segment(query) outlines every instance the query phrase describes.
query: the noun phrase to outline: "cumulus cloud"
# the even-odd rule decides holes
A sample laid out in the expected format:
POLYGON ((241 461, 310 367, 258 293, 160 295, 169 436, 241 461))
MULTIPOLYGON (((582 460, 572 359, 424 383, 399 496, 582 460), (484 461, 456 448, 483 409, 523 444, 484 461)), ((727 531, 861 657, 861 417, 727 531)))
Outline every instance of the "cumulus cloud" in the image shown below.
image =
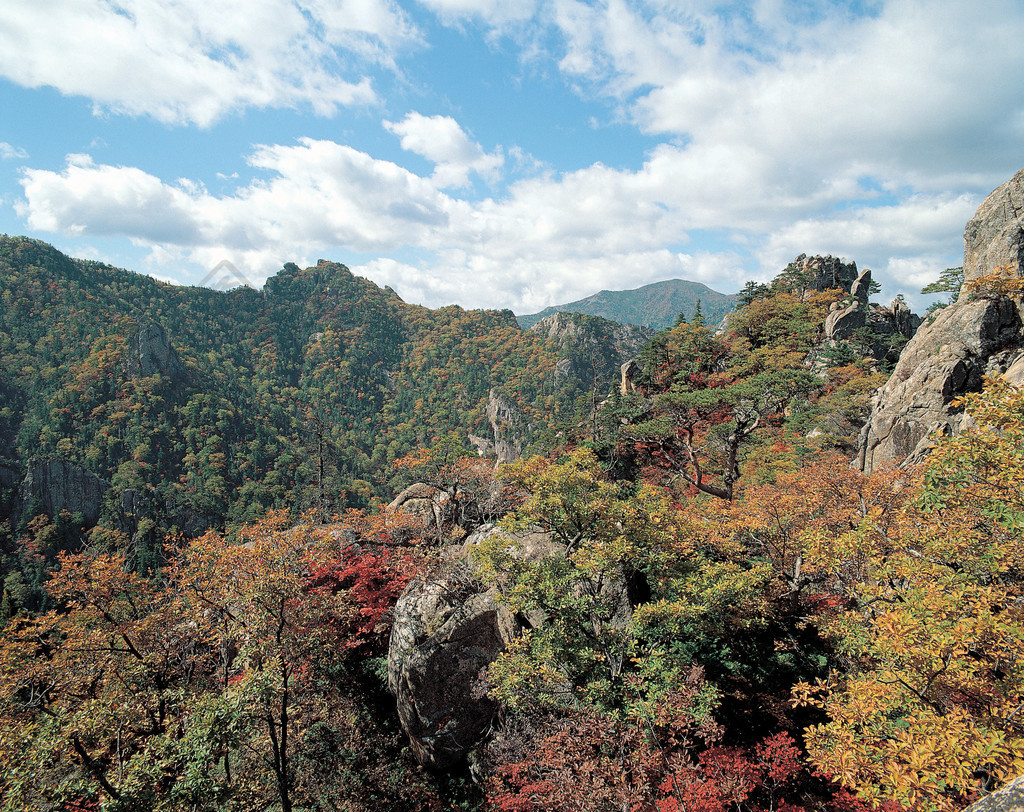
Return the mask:
MULTIPOLYGON (((611 100, 612 116, 632 123, 657 141, 637 169, 594 164, 572 172, 537 172, 514 181, 517 146, 486 150, 451 117, 412 113, 384 124, 406 150, 434 164, 424 175, 337 142, 308 138, 256 147, 247 159, 256 178, 218 195, 195 182, 158 178, 137 168, 102 165, 74 155, 60 171, 24 170, 22 214, 34 229, 80 234, 123 235, 152 248, 154 262, 187 259, 208 268, 224 258, 262 278, 286 261, 356 252, 382 256, 358 267, 413 301, 513 307, 522 313, 607 288, 627 288, 673 276, 693 278, 727 291, 751 277, 767 278, 800 252, 844 255, 874 269, 890 292, 912 292, 933 268, 956 264, 963 224, 986 193, 1019 168, 1024 102, 1017 78, 1024 70, 1024 15, 1014 0, 997 0, 973 9, 953 0, 917 0, 872 4, 759 2, 743 10, 709 1, 684 4, 655 0, 509 2, 505 0, 420 0, 445 21, 489 26, 492 33, 532 29, 534 41, 556 41, 553 68, 587 96, 611 100), (491 182, 490 196, 480 199, 465 191, 474 176, 491 182)), ((209 42, 191 31, 199 0, 177 0, 185 22, 162 21, 154 0, 134 0, 108 31, 133 31, 132 55, 115 54, 110 76, 88 55, 80 72, 100 104, 171 120, 206 121, 244 104, 320 104, 325 109, 373 94, 370 86, 323 55, 343 53, 387 65, 396 44, 419 36, 402 12, 384 0, 351 4, 339 18, 329 0, 255 0, 261 11, 281 11, 272 31, 248 19, 240 33, 205 21, 209 42), (149 95, 150 79, 125 89, 131 58, 147 57, 157 32, 170 33, 168 53, 154 58, 161 84, 181 80, 180 90, 149 95), (266 36, 269 55, 256 55, 254 43, 266 36), (310 59, 284 59, 290 46, 310 59), (205 67, 188 73, 197 54, 205 67)), ((28 55, 24 68, 6 67, 0 47, 0 68, 28 85, 53 83, 65 92, 86 92, 50 52, 28 55)), ((99 12, 57 0, 84 31, 99 12)), ((24 29, 28 6, 18 3, 14 21, 24 29)), ((531 50, 523 59, 545 59, 543 50, 531 50)), ((71 37, 59 23, 55 42, 71 37)))
POLYGON ((980 9, 950 0, 912 0, 879 4, 875 14, 855 14, 842 3, 800 4, 809 11, 802 20, 796 3, 755 3, 753 14, 731 14, 716 5, 613 1, 596 5, 559 0, 556 21, 564 40, 563 70, 620 97, 638 125, 653 134, 686 137, 691 154, 727 149, 742 161, 750 151, 764 156, 771 173, 758 178, 766 184, 788 179, 791 186, 842 173, 871 174, 891 183, 938 189, 985 174, 987 183, 997 182, 1019 157, 1020 123, 1024 102, 1017 83, 1005 80, 1024 71, 1024 53, 1014 46, 1024 34, 1024 17, 1014 0, 996 0, 980 9))
POLYGON ((470 172, 474 172, 486 180, 495 180, 505 160, 500 151, 488 155, 479 144, 473 141, 453 118, 439 115, 428 117, 413 111, 400 122, 383 121, 385 128, 400 137, 402 149, 418 154, 436 165, 433 178, 438 188, 460 187, 468 185, 470 172))
POLYGON ((392 65, 394 46, 419 36, 406 16, 392 0, 233 0, 213 4, 200 0, 124 0, 118 3, 84 3, 77 0, 12 0, 4 5, 4 24, 0 29, 0 74, 25 88, 54 87, 65 94, 87 96, 99 108, 127 114, 152 116, 164 122, 209 125, 230 111, 249 107, 281 107, 307 105, 320 114, 329 114, 342 105, 367 104, 376 98, 371 82, 359 66, 366 63, 392 65))
POLYGON ((881 283, 888 295, 903 294, 915 302, 923 301, 917 296, 921 287, 937 278, 944 268, 961 264, 963 244, 961 238, 966 221, 972 216, 981 200, 975 195, 917 194, 897 204, 852 209, 821 217, 803 219, 783 227, 771 234, 758 251, 762 268, 780 268, 798 253, 831 253, 856 260, 861 268, 870 267, 873 271, 873 278, 881 283))
MULTIPOLYGON (((878 208, 856 208, 822 216, 804 216, 782 227, 781 214, 772 219, 772 190, 744 191, 745 174, 707 179, 708 187, 679 148, 658 149, 639 171, 619 170, 597 165, 555 177, 530 178, 513 183, 504 195, 470 202, 441 190, 433 177, 421 177, 400 166, 334 142, 306 138, 296 144, 259 146, 248 159, 252 167, 267 175, 227 195, 213 195, 200 184, 179 180, 171 184, 135 168, 95 164, 86 156, 71 156, 63 171, 24 170, 22 213, 33 228, 82 235, 121 235, 157 249, 153 259, 181 256, 207 269, 226 258, 260 282, 288 261, 326 255, 344 260, 346 254, 416 254, 415 262, 385 258, 360 266, 364 274, 411 300, 436 306, 454 301, 473 306, 510 307, 524 313, 606 288, 625 288, 673 277, 696 279, 719 289, 734 289, 752 275, 752 262, 767 276, 801 252, 844 254, 877 268, 907 269, 888 260, 935 253, 935 246, 952 242, 978 201, 970 196, 922 195, 878 208), (705 242, 709 233, 719 242, 715 249, 688 245, 696 234, 705 242)), ((822 203, 813 194, 809 200, 789 200, 791 211, 810 209, 822 203)), ((829 186, 817 196, 827 202, 835 193, 829 186)))
POLYGON ((95 165, 88 155, 70 155, 63 173, 30 169, 24 171, 22 181, 27 200, 16 207, 31 228, 77 235, 141 237, 153 243, 168 242, 174 244, 194 243, 200 236, 193 205, 194 197, 187 188, 176 188, 136 168, 95 165))
MULTIPOLYGON (((21 212, 33 229, 85 236, 123 236, 153 248, 152 263, 163 265, 175 258, 186 258, 206 269, 226 258, 260 282, 285 261, 317 254, 417 252, 417 265, 385 259, 364 266, 367 276, 392 285, 408 298, 435 305, 451 302, 529 310, 606 287, 633 286, 672 276, 685 276, 728 287, 742 281, 742 263, 731 253, 684 252, 665 246, 685 244, 693 216, 665 195, 656 178, 658 166, 634 173, 597 166, 555 178, 531 178, 512 185, 503 197, 470 202, 441 191, 433 177, 424 177, 339 143, 305 138, 293 145, 264 145, 248 156, 251 167, 267 175, 226 195, 214 195, 200 184, 183 179, 169 183, 137 168, 96 164, 88 156, 72 155, 62 171, 24 170, 21 212)), ((428 139, 418 147, 438 159, 480 155, 442 147, 428 139)))

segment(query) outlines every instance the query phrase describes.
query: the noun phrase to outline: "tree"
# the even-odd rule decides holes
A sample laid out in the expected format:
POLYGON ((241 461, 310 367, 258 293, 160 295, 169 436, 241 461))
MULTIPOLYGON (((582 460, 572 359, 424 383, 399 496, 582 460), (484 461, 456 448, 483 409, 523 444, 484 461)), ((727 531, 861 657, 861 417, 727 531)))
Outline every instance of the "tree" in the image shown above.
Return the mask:
POLYGON ((924 286, 921 290, 921 294, 935 294, 944 293, 948 294, 946 302, 936 302, 929 306, 928 312, 932 313, 954 303, 958 300, 964 281, 964 270, 962 266, 948 268, 941 272, 938 280, 924 286))
POLYGON ((645 418, 629 429, 642 459, 696 491, 732 501, 740 475, 743 453, 757 431, 768 421, 780 419, 787 406, 821 383, 803 364, 817 337, 814 319, 825 307, 827 294, 810 293, 805 301, 778 289, 765 298, 756 300, 732 317, 728 334, 720 339, 701 324, 680 325, 656 337, 646 355, 645 384, 654 401, 645 418))
POLYGON ((35 618, 14 617, 0 635, 0 755, 6 764, 2 787, 4 809, 101 809, 117 812, 194 808, 253 809, 275 804, 283 811, 322 803, 322 808, 379 809, 375 796, 389 793, 423 809, 442 806, 429 781, 391 767, 404 762, 397 727, 376 715, 384 692, 379 668, 389 632, 387 613, 421 562, 413 552, 388 546, 339 549, 335 537, 348 538, 343 527, 336 537, 303 524, 292 526, 283 510, 239 531, 238 541, 210 532, 188 545, 168 566, 165 579, 148 580, 129 570, 122 554, 63 556, 47 588, 58 609, 35 618), (332 768, 330 777, 316 776, 318 761, 332 768))
POLYGON ((52 805, 101 803, 110 810, 173 809, 181 798, 179 780, 197 761, 200 771, 210 767, 204 752, 183 732, 190 724, 200 683, 213 666, 212 653, 176 609, 172 597, 160 587, 125 569, 125 561, 117 555, 75 556, 63 554, 60 569, 46 587, 60 608, 33 619, 17 618, 4 629, 0 647, 0 743, 6 768, 3 789, 4 809, 43 809, 52 805))
MULTIPOLYGON (((253 737, 245 749, 258 753, 262 749, 271 768, 276 793, 283 812, 293 809, 293 753, 309 718, 300 724, 296 714, 309 700, 310 664, 337 655, 328 620, 346 611, 333 593, 307 589, 310 570, 309 555, 316 539, 308 525, 286 530, 287 514, 279 512, 241 532, 241 544, 233 544, 211 532, 191 544, 170 572, 170 579, 181 598, 183 612, 224 654, 221 661, 223 697, 241 700, 242 714, 239 721, 253 737)), ((230 770, 225 752, 225 771, 230 770)))
POLYGON ((578 449, 553 462, 538 457, 503 467, 501 476, 526 492, 526 499, 504 522, 511 530, 537 526, 550 533, 559 549, 539 560, 527 560, 499 536, 480 544, 481 577, 495 582, 513 611, 542 611, 552 618, 491 667, 498 695, 514 707, 523 703, 572 701, 575 695, 597 701, 613 685, 620 684, 631 643, 630 615, 632 609, 631 582, 674 541, 668 500, 646 485, 634 494, 609 481, 595 455, 587 449, 578 449))
POLYGON ((808 550, 809 567, 817 570, 850 571, 850 561, 859 561, 839 594, 847 609, 818 618, 822 629, 834 640, 844 665, 826 682, 799 685, 795 699, 826 711, 829 721, 809 728, 805 734, 809 755, 820 770, 872 801, 891 799, 914 809, 951 811, 978 792, 1024 772, 1024 615, 1020 603, 1021 592, 1019 539, 1024 520, 1020 486, 1024 479, 1024 394, 1004 382, 990 382, 985 391, 962 400, 976 426, 941 444, 910 492, 913 501, 890 517, 876 507, 851 530, 838 536, 815 534, 808 550))
POLYGON ((741 309, 749 305, 756 300, 770 295, 770 287, 761 283, 757 283, 751 280, 746 282, 744 286, 737 295, 737 308, 741 309))

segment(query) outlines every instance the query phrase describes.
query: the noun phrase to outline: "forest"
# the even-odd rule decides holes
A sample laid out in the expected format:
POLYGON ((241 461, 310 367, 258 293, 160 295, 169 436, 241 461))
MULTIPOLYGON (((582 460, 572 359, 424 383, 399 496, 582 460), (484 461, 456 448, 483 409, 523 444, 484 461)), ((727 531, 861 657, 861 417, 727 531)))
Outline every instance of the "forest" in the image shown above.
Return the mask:
MULTIPOLYGON (((1024 391, 994 375, 955 403, 971 419, 966 431, 938 438, 923 464, 862 473, 850 464, 875 391, 886 381, 907 338, 869 323, 842 339, 826 338, 825 319, 852 300, 850 289, 823 287, 793 264, 768 285, 749 284, 723 324, 706 324, 699 307, 659 333, 624 333, 612 322, 578 315, 547 329, 522 331, 509 311, 426 310, 327 261, 306 270, 287 265, 262 291, 180 288, 96 263, 69 259, 36 240, 1 239, 0 401, 3 597, 0 640, 0 796, 4 810, 609 810, 715 812, 959 810, 1024 771, 1024 552, 1024 391), (439 584, 451 602, 482 602, 514 629, 454 703, 492 708, 484 733, 442 764, 395 706, 396 641, 412 598, 425 603, 439 584), (96 520, 66 509, 49 516, 9 474, 43 458, 61 460, 106 482, 96 520), (487 411, 497 397, 519 413, 501 426, 520 457, 500 464, 469 437, 499 439, 487 411), (386 504, 401 491, 421 498, 386 504)), ((964 297, 1021 297, 1020 280, 986 277, 969 285, 964 297)))

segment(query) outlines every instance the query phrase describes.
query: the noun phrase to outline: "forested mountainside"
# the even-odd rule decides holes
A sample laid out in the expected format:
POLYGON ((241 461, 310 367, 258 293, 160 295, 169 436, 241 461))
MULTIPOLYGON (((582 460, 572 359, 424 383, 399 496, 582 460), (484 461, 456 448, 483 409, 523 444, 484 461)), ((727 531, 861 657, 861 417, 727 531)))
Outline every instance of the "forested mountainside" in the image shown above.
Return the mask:
MULTIPOLYGON (((508 313, 418 309, 329 263, 283 270, 262 293, 178 289, 113 269, 70 260, 36 241, 6 241, 3 337, 4 424, 8 443, 11 521, 3 527, 4 581, 0 639, 0 798, 5 810, 432 810, 654 812, 954 812, 1024 772, 1024 302, 1024 205, 981 207, 986 262, 965 265, 966 285, 934 320, 922 324, 902 303, 871 304, 871 272, 831 257, 798 257, 768 285, 748 284, 721 331, 693 317, 647 339, 608 322, 558 315, 523 333, 508 313), (61 507, 99 492, 95 517, 61 507), (929 436, 916 425, 922 403, 944 431, 929 436), (414 482, 384 509, 370 495, 414 482), (147 498, 162 505, 161 523, 141 520, 147 498), (195 526, 160 536, 185 509, 195 526), (18 471, 40 449, 49 456, 18 471)), ((995 194, 1020 202, 1024 172, 995 194)))
MULTIPOLYGON (((636 354, 650 334, 593 317, 560 317, 528 332, 521 331, 510 311, 467 311, 455 306, 433 310, 415 306, 328 261, 303 270, 289 264, 259 292, 243 287, 227 292, 174 286, 94 262, 72 260, 46 245, 26 238, 0 238, 0 471, 8 512, 17 507, 18 491, 31 460, 60 459, 111 484, 102 504, 86 510, 135 533, 140 520, 192 533, 261 517, 270 508, 314 509, 322 516, 392 494, 390 462, 446 432, 472 433, 484 444, 513 429, 522 448, 572 417, 578 399, 594 390, 606 393, 622 362, 636 354), (488 423, 487 407, 507 401, 506 426, 488 423)), ((49 477, 72 477, 67 465, 49 477)))
POLYGON ((566 312, 599 316, 624 324, 634 324, 656 329, 664 329, 673 325, 681 313, 688 320, 694 316, 699 302, 702 316, 707 323, 717 325, 721 319, 735 308, 736 295, 719 293, 703 284, 690 281, 674 279, 653 283, 633 290, 619 291, 603 290, 586 298, 565 304, 551 306, 535 314, 517 316, 519 324, 525 328, 531 327, 543 318, 558 312, 566 312))

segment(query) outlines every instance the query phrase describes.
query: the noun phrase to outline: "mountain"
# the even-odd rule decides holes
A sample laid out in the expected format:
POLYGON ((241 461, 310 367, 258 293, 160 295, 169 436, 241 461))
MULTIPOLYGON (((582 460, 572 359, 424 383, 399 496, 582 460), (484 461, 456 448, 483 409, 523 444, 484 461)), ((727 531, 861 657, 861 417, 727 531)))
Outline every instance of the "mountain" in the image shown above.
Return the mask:
POLYGON ((1024 735, 1018 715, 1024 682, 1020 538, 1024 515, 1024 318, 1023 229, 1024 172, 987 200, 967 229, 962 293, 924 326, 899 299, 887 307, 870 302, 871 272, 830 257, 800 255, 768 285, 750 285, 720 331, 694 319, 657 333, 588 315, 555 312, 524 332, 510 312, 415 307, 333 262, 284 267, 261 291, 181 288, 97 263, 74 260, 35 240, 0 237, 0 759, 5 765, 4 808, 150 809, 622 809, 867 809, 990 810, 977 796, 1020 774, 1024 735), (546 453, 503 467, 461 455, 466 442, 510 457, 537 447, 546 453), (385 508, 341 511, 399 486, 403 493, 385 508))
POLYGON ((699 299, 705 323, 716 324, 736 307, 735 294, 722 294, 701 283, 675 279, 646 285, 636 289, 623 291, 603 291, 575 302, 551 306, 536 314, 516 316, 519 324, 525 328, 529 328, 545 317, 557 312, 569 312, 599 316, 624 324, 633 324, 658 329, 669 327, 675 323, 680 313, 684 313, 687 319, 691 319, 699 299))
POLYGON ((259 291, 241 287, 225 292, 171 285, 102 263, 73 259, 40 241, 0 235, 0 519, 9 515, 13 526, 38 512, 80 514, 92 525, 95 520, 145 547, 164 530, 176 529, 188 535, 261 517, 268 509, 313 510, 320 516, 389 496, 404 483, 392 463, 433 438, 454 433, 465 443, 471 434, 484 450, 505 441, 525 452, 544 433, 572 420, 581 397, 606 397, 622 363, 639 353, 651 333, 591 316, 567 316, 541 330, 522 331, 510 310, 429 309, 406 303, 398 295, 325 260, 303 270, 290 262, 259 291), (516 415, 514 436, 487 415, 500 400, 516 415))

